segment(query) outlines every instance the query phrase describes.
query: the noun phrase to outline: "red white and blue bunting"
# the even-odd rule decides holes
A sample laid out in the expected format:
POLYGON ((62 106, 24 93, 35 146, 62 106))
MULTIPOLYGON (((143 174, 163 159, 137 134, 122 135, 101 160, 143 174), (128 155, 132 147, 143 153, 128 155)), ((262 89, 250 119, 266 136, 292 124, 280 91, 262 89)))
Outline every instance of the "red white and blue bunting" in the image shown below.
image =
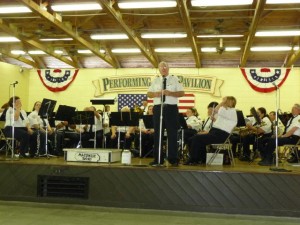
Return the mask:
POLYGON ((266 93, 274 91, 278 87, 282 86, 282 85, 285 81, 286 80, 291 69, 289 68, 241 68, 241 70, 245 78, 253 90, 266 93))
POLYGON ((47 69, 43 70, 37 70, 39 76, 44 86, 49 90, 53 92, 58 92, 66 90, 69 86, 75 79, 79 70, 77 69, 47 69))

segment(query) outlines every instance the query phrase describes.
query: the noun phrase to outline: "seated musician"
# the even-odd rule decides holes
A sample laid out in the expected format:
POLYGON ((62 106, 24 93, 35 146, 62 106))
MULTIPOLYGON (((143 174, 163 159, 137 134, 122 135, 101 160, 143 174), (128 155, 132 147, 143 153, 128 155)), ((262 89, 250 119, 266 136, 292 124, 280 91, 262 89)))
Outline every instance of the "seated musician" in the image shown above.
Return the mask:
POLYGON ((202 122, 200 118, 198 117, 198 113, 196 108, 192 107, 193 108, 188 108, 186 111, 186 121, 188 129, 185 129, 184 132, 184 143, 187 143, 189 139, 189 138, 193 137, 196 133, 200 131, 202 127, 202 122))
MULTIPOLYGON (((110 138, 108 141, 108 146, 111 148, 117 148, 119 147, 121 149, 130 149, 133 141, 134 141, 135 127, 131 126, 111 126, 111 133, 110 138), (119 135, 120 133, 120 137, 119 135)), ((130 108, 128 106, 121 108, 121 112, 130 112, 130 108)))
MULTIPOLYGON (((269 111, 269 117, 272 123, 273 129, 273 134, 275 137, 276 133, 275 135, 276 129, 276 115, 275 111, 271 111, 270 113, 269 111)), ((280 119, 279 117, 278 119, 278 135, 282 135, 285 129, 285 126, 284 125, 280 119)))
POLYGON ((259 119, 258 117, 255 124, 253 126, 251 122, 246 124, 247 129, 250 131, 248 135, 244 136, 242 140, 243 150, 243 154, 241 158, 239 159, 242 161, 250 161, 254 159, 249 157, 251 153, 250 149, 250 145, 254 146, 253 147, 253 153, 256 153, 256 151, 261 149, 264 141, 266 137, 271 137, 273 133, 272 128, 272 123, 268 116, 268 115, 265 108, 261 107, 257 109, 257 112, 253 112, 255 119, 258 115, 259 119))
MULTIPOLYGON (((300 104, 295 104, 292 108, 292 116, 288 121, 283 134, 279 137, 278 138, 278 146, 282 146, 288 144, 292 144, 290 145, 296 144, 300 137, 300 104)), ((264 166, 269 166, 273 164, 274 159, 273 154, 275 150, 276 146, 276 138, 272 137, 267 139, 263 148, 261 152, 262 161, 258 163, 259 165, 264 166)))
MULTIPOLYGON (((63 139, 62 148, 75 148, 78 146, 80 139, 80 131, 76 126, 76 124, 72 123, 67 122, 69 121, 60 121, 56 120, 55 123, 55 129, 57 134, 61 134, 63 139)), ((70 119, 71 121, 71 118, 70 119)))
POLYGON ((41 118, 39 114, 39 111, 41 107, 41 102, 37 101, 34 105, 33 110, 28 116, 31 128, 34 132, 35 135, 32 135, 30 138, 30 150, 29 152, 31 156, 42 154, 45 154, 45 149, 46 141, 45 130, 43 127, 43 125, 40 125, 41 118))
MULTIPOLYGON (((153 151, 154 137, 154 129, 147 129, 144 124, 143 119, 140 119, 139 123, 139 127, 137 130, 141 129, 140 130, 141 132, 141 139, 142 157, 145 156, 151 156, 150 153, 152 149, 153 151)), ((140 135, 140 134, 136 134, 138 135, 135 135, 135 145, 136 149, 139 149, 140 135)), ((148 105, 146 115, 153 115, 153 105, 148 105)))
POLYGON ((34 133, 30 126, 30 124, 26 113, 22 108, 22 103, 20 97, 16 96, 10 98, 8 103, 9 107, 6 112, 5 119, 5 125, 4 132, 7 137, 12 137, 12 129, 14 126, 14 138, 20 142, 20 158, 25 158, 27 157, 26 153, 28 153, 29 147, 29 140, 30 136, 34 133))
POLYGON ((216 119, 217 115, 214 110, 218 104, 217 102, 210 102, 208 106, 207 107, 207 114, 208 116, 206 120, 204 121, 203 121, 201 130, 197 133, 200 134, 207 134, 211 128, 213 124, 213 123, 216 119))
POLYGON ((235 97, 231 96, 223 97, 223 101, 219 105, 215 107, 214 112, 218 114, 216 121, 213 123, 212 127, 207 134, 197 134, 191 138, 190 155, 190 159, 183 164, 187 165, 193 165, 202 164, 206 163, 206 146, 210 144, 215 144, 224 143, 231 133, 237 123, 237 114, 235 109, 236 101, 235 97))
POLYGON ((91 148, 95 145, 88 140, 93 139, 96 137, 96 148, 100 148, 102 145, 103 135, 102 118, 101 114, 99 114, 94 106, 90 106, 92 107, 87 107, 83 110, 85 111, 89 111, 94 112, 93 124, 86 124, 82 125, 83 132, 81 136, 82 147, 85 148, 91 148))

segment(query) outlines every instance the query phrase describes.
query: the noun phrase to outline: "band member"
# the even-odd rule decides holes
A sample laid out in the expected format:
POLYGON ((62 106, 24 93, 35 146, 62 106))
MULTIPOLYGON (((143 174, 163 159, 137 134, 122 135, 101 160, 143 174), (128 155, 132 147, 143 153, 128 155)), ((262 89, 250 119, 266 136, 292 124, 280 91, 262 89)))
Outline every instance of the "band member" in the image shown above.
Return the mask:
POLYGON ((90 139, 94 139, 95 142, 96 140, 96 147, 99 148, 102 146, 103 134, 102 120, 102 116, 97 112, 95 107, 93 106, 89 107, 87 107, 83 110, 86 111, 90 111, 94 113, 93 115, 94 117, 90 119, 93 121, 91 124, 87 124, 83 125, 82 130, 83 128, 83 132, 81 136, 82 146, 84 148, 90 148, 94 146, 89 141, 90 139))
POLYGON ((41 107, 41 102, 37 101, 39 102, 35 102, 33 109, 33 110, 28 116, 31 128, 34 132, 35 133, 34 137, 33 134, 30 139, 30 152, 29 150, 30 155, 40 154, 44 154, 45 152, 46 138, 45 134, 45 130, 43 127, 43 125, 40 125, 41 117, 40 119, 39 111, 41 107))
POLYGON ((214 111, 218 114, 216 121, 213 123, 212 127, 207 134, 197 134, 191 138, 190 157, 188 161, 183 164, 187 165, 191 165, 204 164, 206 161, 206 146, 210 144, 215 144, 224 143, 231 133, 237 123, 237 114, 235 109, 236 101, 235 97, 231 96, 223 97, 223 101, 219 105, 215 107, 214 111))
POLYGON ((211 128, 213 124, 213 120, 214 122, 216 119, 217 114, 216 114, 214 109, 215 109, 218 104, 218 102, 211 102, 207 107, 207 113, 208 117, 207 118, 202 124, 201 132, 200 130, 198 133, 199 134, 207 134, 211 128))
POLYGON ((195 135, 195 134, 201 130, 202 126, 202 122, 200 118, 198 118, 198 114, 197 109, 193 107, 186 110, 186 121, 188 129, 184 129, 184 143, 187 143, 189 138, 190 138, 195 135))
POLYGON ((164 157, 162 153, 163 136, 165 128, 167 132, 167 138, 168 142, 167 147, 167 158, 169 162, 172 166, 178 166, 177 138, 178 134, 178 123, 179 119, 178 110, 178 98, 184 95, 183 87, 176 76, 169 75, 169 65, 165 62, 159 62, 159 69, 161 76, 157 76, 153 81, 150 86, 147 94, 149 98, 154 98, 153 120, 154 122, 154 161, 149 164, 153 166, 158 166, 164 164, 164 157))
MULTIPOLYGON (((154 135, 154 129, 152 128, 146 127, 143 121, 143 119, 140 119, 138 131, 140 131, 139 133, 135 135, 135 145, 136 149, 139 149, 140 137, 140 133, 141 135, 141 143, 142 153, 142 157, 147 156, 152 156, 154 155, 150 153, 153 153, 154 135)), ((145 115, 153 115, 153 105, 149 105, 147 108, 147 114, 145 115)))
POLYGON ((29 137, 35 132, 31 129, 30 124, 26 113, 22 108, 22 103, 20 97, 16 96, 10 98, 8 103, 9 107, 6 112, 4 133, 8 137, 12 137, 13 132, 12 131, 13 127, 14 129, 14 138, 20 142, 20 156, 21 158, 25 158, 27 157, 26 153, 28 152, 29 144, 29 137))
POLYGON ((265 108, 262 107, 258 108, 256 113, 259 118, 259 122, 258 120, 253 126, 251 122, 246 124, 247 129, 250 131, 249 135, 245 136, 242 141, 243 145, 243 156, 239 159, 242 161, 249 161, 254 160, 250 158, 251 151, 250 150, 250 145, 254 146, 253 147, 253 153, 256 153, 257 150, 261 149, 263 143, 265 138, 271 137, 273 133, 272 132, 272 123, 268 116, 268 115, 265 108))
MULTIPOLYGON (((131 148, 131 146, 134 140, 135 128, 134 126, 111 126, 111 134, 107 141, 110 148, 115 148, 126 149, 130 150, 131 148)), ((127 106, 126 106, 121 109, 121 112, 130 112, 130 108, 127 106)))
MULTIPOLYGON (((276 115, 275 111, 271 111, 269 114, 269 117, 272 123, 273 129, 273 135, 275 135, 276 129, 276 115)), ((285 129, 285 127, 281 120, 278 117, 278 134, 279 136, 282 135, 285 129)))
MULTIPOLYGON (((283 135, 281 135, 278 139, 278 146, 282 146, 286 144, 296 144, 300 137, 300 104, 295 104, 292 108, 292 118, 290 118, 285 128, 283 135)), ((262 160, 262 161, 258 163, 259 165, 264 166, 269 166, 273 164, 273 154, 275 150, 276 146, 276 138, 272 137, 273 138, 268 138, 264 147, 261 152, 262 160)))

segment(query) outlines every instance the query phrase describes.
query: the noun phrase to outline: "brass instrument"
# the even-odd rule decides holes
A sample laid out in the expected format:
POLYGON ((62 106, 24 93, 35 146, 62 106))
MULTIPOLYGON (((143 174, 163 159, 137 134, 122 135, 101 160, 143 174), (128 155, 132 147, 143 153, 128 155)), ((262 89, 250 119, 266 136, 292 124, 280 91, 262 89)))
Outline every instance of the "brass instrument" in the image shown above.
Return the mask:
POLYGON ((143 111, 139 106, 135 105, 134 104, 133 111, 133 112, 137 112, 139 115, 143 115, 143 111))

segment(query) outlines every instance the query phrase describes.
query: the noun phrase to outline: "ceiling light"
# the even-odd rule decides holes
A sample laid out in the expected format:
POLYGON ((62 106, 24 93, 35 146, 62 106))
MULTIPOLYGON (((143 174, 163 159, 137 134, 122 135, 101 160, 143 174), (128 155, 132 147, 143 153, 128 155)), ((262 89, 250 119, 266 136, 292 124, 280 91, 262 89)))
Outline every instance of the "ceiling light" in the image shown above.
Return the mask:
POLYGON ((90 39, 97 40, 111 40, 124 39, 128 39, 128 36, 125 34, 94 34, 90 36, 92 38, 90 39))
POLYGON ((192 49, 190 48, 157 48, 156 47, 155 52, 167 53, 180 52, 192 52, 192 49))
POLYGON ((242 37, 245 35, 237 34, 225 34, 223 35, 197 35, 198 38, 237 38, 242 37))
POLYGON ((61 50, 54 50, 54 53, 62 55, 60 54, 63 54, 63 51, 61 50))
POLYGON ((262 47, 251 47, 250 50, 253 51, 267 51, 265 52, 270 51, 289 51, 293 48, 289 46, 264 46, 262 47))
POLYGON ((4 14, 17 13, 28 13, 32 12, 28 7, 22 6, 7 6, 5 7, 0 7, 0 14, 4 14))
POLYGON ((177 6, 177 2, 174 0, 165 1, 161 0, 151 0, 147 1, 119 1, 118 3, 118 7, 121 9, 129 9, 146 8, 166 8, 175 7, 177 6))
MULTIPOLYGON (((92 54, 92 51, 90 50, 77 50, 78 53, 83 54, 92 54)), ((105 50, 101 49, 100 50, 99 49, 100 53, 105 53, 105 50)))
POLYGON ((39 50, 32 50, 27 52, 31 55, 40 55, 47 54, 43 51, 39 50))
POLYGON ((152 39, 159 38, 186 38, 187 36, 187 34, 185 33, 145 33, 141 34, 141 37, 146 39, 149 38, 154 38, 152 39))
POLYGON ((117 47, 116 49, 112 49, 112 52, 115 53, 140 53, 141 51, 140 49, 136 48, 126 48, 122 49, 120 48, 118 49, 117 47))
POLYGON ((227 52, 236 51, 238 51, 242 49, 239 47, 225 47, 225 51, 227 52))
POLYGON ((0 42, 20 42, 20 40, 14 37, 0 37, 0 42))
POLYGON ((267 4, 283 4, 296 3, 300 3, 300 0, 267 0, 266 3, 267 4))
POLYGON ((11 53, 15 55, 24 55, 27 53, 21 50, 11 50, 11 53))
POLYGON ((97 10, 101 10, 102 8, 100 4, 96 3, 79 3, 77 4, 55 4, 51 6, 51 9, 54 11, 62 12, 65 11, 80 11, 97 10))
POLYGON ((300 36, 300 30, 286 30, 284 31, 259 31, 255 33, 255 36, 260 37, 267 37, 278 36, 276 37, 281 36, 300 36))
POLYGON ((74 39, 72 38, 43 38, 38 40, 42 41, 46 41, 44 42, 49 41, 71 41, 74 39))
POLYGON ((298 51, 299 50, 299 46, 297 46, 293 47, 294 52, 295 51, 298 51))
POLYGON ((217 49, 214 47, 203 47, 202 49, 201 47, 201 52, 217 52, 217 49))
POLYGON ((192 6, 200 7, 215 6, 223 6, 240 5, 251 5, 253 1, 254 0, 192 0, 191 2, 192 6))

